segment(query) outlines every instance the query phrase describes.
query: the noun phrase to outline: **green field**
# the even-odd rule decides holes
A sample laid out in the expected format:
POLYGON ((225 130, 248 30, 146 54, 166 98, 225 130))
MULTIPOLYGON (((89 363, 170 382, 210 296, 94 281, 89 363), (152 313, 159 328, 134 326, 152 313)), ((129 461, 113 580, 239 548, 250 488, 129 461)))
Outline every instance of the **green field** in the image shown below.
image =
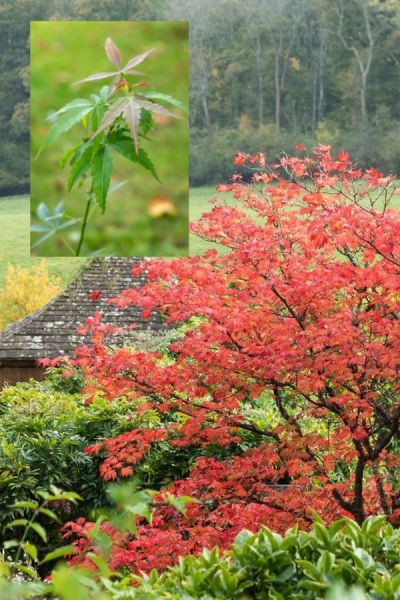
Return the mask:
MULTIPOLYGON (((203 186, 205 187, 190 188, 189 219, 190 217, 190 222, 198 221, 203 213, 212 210, 213 204, 209 204, 209 200, 216 197, 225 199, 230 203, 237 203, 234 201, 229 193, 223 193, 215 191, 215 186, 203 186)), ((217 245, 207 242, 190 233, 189 238, 189 251, 190 255, 202 254, 205 251, 211 247, 217 247, 217 245)))
MULTIPOLYGON (((30 221, 29 208, 29 196, 15 196, 11 197, 0 198, 0 287, 3 285, 8 263, 19 265, 29 268, 34 262, 40 260, 36 258, 30 258, 30 251, 29 228, 30 221)), ((60 277, 63 285, 66 285, 83 264, 86 259, 52 258, 46 259, 50 273, 60 277)))

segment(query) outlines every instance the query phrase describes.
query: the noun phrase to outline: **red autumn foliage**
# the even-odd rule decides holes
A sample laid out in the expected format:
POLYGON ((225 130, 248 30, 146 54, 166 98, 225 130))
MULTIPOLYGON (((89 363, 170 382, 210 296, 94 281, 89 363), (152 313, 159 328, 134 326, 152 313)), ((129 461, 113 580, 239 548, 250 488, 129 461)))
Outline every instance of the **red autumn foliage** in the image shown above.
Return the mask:
POLYGON ((345 513, 361 523, 367 515, 383 511, 395 523, 400 521, 397 473, 399 468, 400 384, 400 213, 389 204, 395 190, 392 180, 373 168, 363 172, 351 164, 349 154, 343 151, 334 158, 329 146, 318 146, 312 156, 281 156, 276 164, 264 168, 264 155, 236 154, 235 164, 251 168, 253 185, 242 184, 240 177, 220 190, 231 191, 238 205, 219 204, 192 226, 192 232, 229 250, 222 255, 211 249, 203 255, 166 262, 157 258, 146 263, 148 283, 144 289, 126 290, 114 303, 119 306, 139 305, 146 319, 154 310, 161 311, 170 323, 183 323, 195 315, 198 322, 170 346, 175 358, 165 362, 159 353, 104 348, 96 326, 92 346, 77 350, 76 364, 84 370, 90 393, 100 390, 109 397, 146 397, 146 406, 159 413, 163 427, 156 431, 140 428, 101 445, 107 456, 102 468, 105 477, 130 475, 152 444, 161 439, 179 447, 200 446, 206 454, 213 445, 232 448, 245 435, 252 436, 253 447, 226 459, 200 457, 188 477, 171 483, 168 492, 196 497, 200 502, 189 506, 185 516, 179 516, 172 507, 157 507, 152 524, 140 525, 138 538, 124 542, 112 560, 136 570, 167 567, 181 554, 217 544, 225 548, 242 528, 254 530, 264 523, 282 532, 295 522, 305 526, 311 522, 310 508, 330 521, 345 513), (269 425, 251 411, 261 394, 267 395, 274 417, 269 425))
POLYGON ((114 438, 97 443, 87 448, 85 453, 92 454, 97 454, 103 450, 107 453, 107 457, 100 467, 100 473, 104 480, 115 480, 119 477, 130 477, 134 472, 134 467, 145 455, 153 443, 165 439, 167 434, 163 429, 151 430, 144 429, 125 432, 114 438))
POLYGON ((102 295, 102 291, 100 290, 94 290, 88 294, 89 299, 93 301, 97 301, 102 295))

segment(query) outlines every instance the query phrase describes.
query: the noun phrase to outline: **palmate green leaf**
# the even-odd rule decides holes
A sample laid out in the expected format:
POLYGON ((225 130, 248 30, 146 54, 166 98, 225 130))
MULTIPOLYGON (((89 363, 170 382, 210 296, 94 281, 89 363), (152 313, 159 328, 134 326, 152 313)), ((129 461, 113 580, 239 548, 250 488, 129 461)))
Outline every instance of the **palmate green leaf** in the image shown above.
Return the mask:
POLYGON ((131 134, 133 140, 136 154, 138 154, 138 134, 140 122, 141 115, 141 111, 140 107, 137 103, 133 97, 129 97, 126 101, 125 108, 124 106, 123 116, 130 130, 131 134))
POLYGON ((51 127, 44 140, 42 145, 37 154, 36 159, 43 149, 64 133, 70 129, 76 124, 78 123, 93 110, 93 104, 90 103, 84 107, 76 107, 61 115, 51 127))
POLYGON ((140 148, 138 153, 136 153, 130 138, 120 136, 113 139, 115 140, 111 142, 112 137, 110 140, 110 147, 117 152, 126 158, 140 165, 150 172, 159 183, 161 183, 154 166, 151 160, 146 152, 141 148, 140 148))
POLYGON ((50 115, 47 120, 51 122, 55 122, 59 116, 71 110, 79 109, 83 109, 89 107, 93 107, 93 102, 85 98, 78 98, 66 104, 58 110, 50 115))
POLYGON ((91 139, 95 138, 96 136, 110 126, 121 116, 126 122, 130 131, 136 153, 138 154, 139 150, 138 142, 139 128, 141 117, 142 109, 166 116, 180 119, 181 117, 173 113, 164 107, 143 96, 133 95, 129 96, 119 100, 112 104, 105 114, 100 125, 93 135, 91 139))
POLYGON ((142 108, 141 111, 141 118, 140 127, 142 138, 143 136, 146 140, 146 134, 151 130, 154 125, 154 122, 152 114, 149 110, 142 108))
POLYGON ((125 97, 124 99, 120 99, 111 105, 104 115, 104 116, 99 126, 93 135, 92 134, 91 141, 100 133, 113 124, 118 117, 123 113, 125 106, 125 97))
POLYGON ((187 112, 187 107, 183 103, 171 96, 167 94, 160 93, 155 91, 141 91, 141 96, 148 98, 150 100, 161 100, 176 107, 184 112, 187 112))
POLYGON ((164 107, 142 96, 136 96, 135 99, 137 103, 141 107, 161 115, 168 116, 174 118, 181 119, 180 116, 173 113, 164 107))
POLYGON ((89 168, 91 161, 93 149, 93 144, 88 142, 80 146, 76 154, 73 159, 70 172, 67 183, 67 190, 71 192, 71 190, 78 179, 84 175, 89 168))
POLYGON ((103 214, 105 209, 108 190, 109 188, 113 164, 112 161, 112 154, 110 148, 106 145, 100 147, 100 148, 92 161, 92 166, 91 173, 93 180, 93 187, 95 194, 96 200, 103 214))
POLYGON ((64 168, 77 151, 81 144, 77 144, 71 147, 64 153, 59 162, 60 168, 64 168))
POLYGON ((103 118, 106 108, 106 106, 104 102, 100 102, 95 104, 95 106, 90 116, 91 116, 91 130, 94 131, 98 128, 103 118))

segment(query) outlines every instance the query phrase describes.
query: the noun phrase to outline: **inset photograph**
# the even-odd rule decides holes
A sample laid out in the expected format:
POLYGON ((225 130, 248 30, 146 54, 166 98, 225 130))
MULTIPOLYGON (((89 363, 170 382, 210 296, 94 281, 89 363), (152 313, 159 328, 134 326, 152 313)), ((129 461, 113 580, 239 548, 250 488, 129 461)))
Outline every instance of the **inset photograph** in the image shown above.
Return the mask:
POLYGON ((188 254, 189 141, 188 134, 188 22, 33 22, 31 26, 31 151, 30 170, 31 192, 31 256, 180 256, 188 254))

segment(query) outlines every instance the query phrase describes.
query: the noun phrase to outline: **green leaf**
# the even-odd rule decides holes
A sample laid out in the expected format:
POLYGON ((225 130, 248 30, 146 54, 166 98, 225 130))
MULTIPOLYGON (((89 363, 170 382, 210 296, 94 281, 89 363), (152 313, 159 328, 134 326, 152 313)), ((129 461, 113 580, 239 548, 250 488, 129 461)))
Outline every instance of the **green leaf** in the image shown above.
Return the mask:
POLYGON ((83 119, 93 108, 92 103, 89 103, 83 107, 79 107, 72 109, 61 115, 51 127, 44 140, 42 145, 37 154, 36 159, 43 149, 68 130, 83 119))
POLYGON ((309 561, 305 560, 296 560, 296 562, 299 566, 304 572, 307 576, 316 581, 320 581, 322 576, 322 575, 318 567, 309 561))
POLYGON ((121 155, 135 163, 139 164, 150 172, 159 183, 161 183, 154 166, 151 160, 146 152, 140 147, 138 154, 135 153, 134 147, 130 138, 120 137, 118 140, 118 138, 110 144, 113 149, 121 155))
POLYGON ((71 147, 64 153, 59 162, 60 168, 64 168, 71 158, 77 151, 81 144, 77 144, 71 147))
POLYGON ((132 96, 126 100, 126 104, 123 112, 123 116, 129 128, 134 144, 136 154, 138 154, 139 149, 138 142, 138 132, 140 123, 141 115, 141 111, 140 107, 132 96))
POLYGON ((20 518, 12 521, 6 526, 10 528, 11 528, 19 526, 26 526, 28 523, 28 519, 24 518, 20 518))
POLYGON ((22 547, 25 553, 31 558, 35 561, 37 561, 38 556, 38 552, 36 546, 30 542, 26 542, 22 544, 22 547))
POLYGON ((142 137, 145 137, 148 132, 153 128, 154 122, 153 117, 151 111, 148 110, 142 107, 141 112, 141 119, 140 123, 141 133, 142 137))
MULTIPOLYGON (((89 579, 83 570, 73 570, 63 565, 52 572, 52 582, 55 596, 63 600, 88 600, 95 597, 90 591, 85 584, 89 579)), ((101 597, 99 593, 97 597, 101 597)), ((96 583, 92 580, 94 585, 96 583)))
POLYGON ((360 568, 363 568, 368 569, 374 567, 375 563, 374 559, 372 557, 367 551, 362 548, 356 548, 354 551, 353 556, 356 563, 360 568))
POLYGON ((24 573, 33 579, 39 579, 38 574, 34 568, 24 565, 17 563, 16 565, 15 563, 15 568, 19 571, 24 573))
POLYGON ((98 203, 101 209, 102 213, 104 213, 106 206, 107 195, 109 187, 113 164, 112 163, 112 154, 110 148, 107 146, 102 146, 95 156, 92 162, 92 168, 91 173, 93 180, 93 187, 95 194, 97 203, 98 203))
POLYGON ((98 568, 102 576, 106 578, 109 578, 112 574, 105 560, 101 557, 93 553, 88 553, 88 557, 98 568))
POLYGON ((44 542, 47 542, 47 534, 45 530, 40 524, 36 522, 33 522, 29 524, 29 527, 35 531, 44 542))
POLYGON ((52 230, 51 229, 51 228, 47 226, 43 225, 36 224, 31 226, 31 232, 42 232, 46 233, 52 230))
POLYGON ((68 103, 61 108, 57 111, 52 113, 47 120, 54 122, 57 117, 71 110, 84 109, 89 107, 93 107, 93 102, 87 99, 82 98, 78 98, 68 103))
POLYGON ((93 146, 90 142, 81 146, 75 158, 72 163, 71 170, 68 178, 67 185, 67 190, 70 191, 75 183, 88 169, 90 165, 92 154, 93 146))
POLYGON ((187 107, 181 102, 173 97, 169 95, 153 91, 141 91, 139 95, 146 97, 150 99, 158 100, 162 100, 172 105, 185 112, 187 112, 187 107))
POLYGON ((96 103, 96 105, 91 116, 91 128, 94 132, 98 128, 104 115, 105 111, 105 104, 103 103, 96 103))
POLYGON ((240 548, 242 548, 245 543, 250 539, 254 537, 254 534, 248 530, 244 529, 236 536, 236 537, 234 541, 234 545, 240 548))
POLYGON ((76 553, 76 548, 72 545, 66 545, 61 547, 60 547, 51 552, 47 553, 41 562, 42 563, 43 563, 54 560, 58 558, 64 558, 65 556, 72 555, 76 553))
POLYGON ((36 213, 39 218, 43 220, 47 220, 51 217, 51 213, 46 203, 42 202, 41 202, 37 208, 36 213))
POLYGON ((59 521, 59 519, 57 515, 51 510, 45 507, 43 507, 39 509, 40 514, 41 513, 44 514, 53 520, 58 521, 59 521))
POLYGON ((169 493, 166 494, 166 499, 169 504, 179 511, 179 512, 184 513, 186 508, 186 504, 191 503, 196 503, 199 501, 189 496, 180 496, 176 497, 169 493))
POLYGON ((37 507, 38 506, 36 502, 32 501, 18 501, 14 503, 13 503, 12 507, 19 508, 27 508, 35 510, 37 507))
POLYGON ((2 545, 3 549, 6 550, 10 548, 16 547, 19 546, 19 542, 16 540, 6 540, 2 545))

